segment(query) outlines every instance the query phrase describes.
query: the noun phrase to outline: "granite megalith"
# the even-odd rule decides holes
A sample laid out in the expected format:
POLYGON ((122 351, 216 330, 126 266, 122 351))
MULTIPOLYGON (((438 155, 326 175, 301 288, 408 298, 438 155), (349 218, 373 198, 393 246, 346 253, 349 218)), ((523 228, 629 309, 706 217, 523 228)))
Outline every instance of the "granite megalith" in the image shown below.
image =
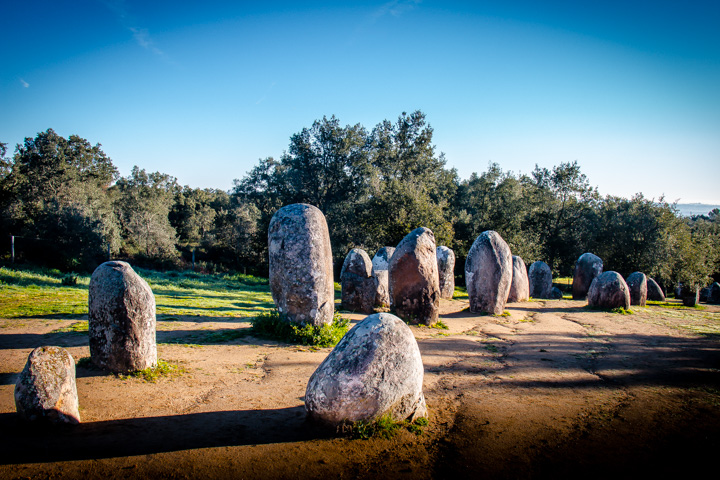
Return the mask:
POLYGON ((489 230, 482 233, 477 237, 468 253, 465 265, 466 284, 471 312, 476 313, 484 312, 498 315, 502 314, 509 294, 512 281, 513 263, 512 256, 508 245, 497 232, 489 230))
POLYGON ((720 283, 714 282, 709 288, 709 292, 708 296, 707 303, 716 304, 720 304, 720 283))
POLYGON ((310 418, 325 424, 335 426, 345 421, 373 421, 386 414, 390 414, 395 421, 411 420, 426 416, 426 405, 422 389, 424 370, 419 348, 411 330, 401 319, 389 313, 376 313, 365 318, 346 334, 310 377, 305 394, 305 409, 310 418))
POLYGON ((629 289, 625 281, 621 275, 614 271, 607 271, 595 278, 591 284, 587 297, 589 306, 608 309, 620 308, 629 309, 630 305, 630 294, 629 289))
POLYGON ((452 249, 445 246, 439 246, 436 250, 438 268, 440 295, 442 299, 452 299, 453 297, 455 286, 454 270, 455 266, 455 255, 452 249))
POLYGON ((342 308, 351 311, 359 311, 365 313, 372 313, 374 308, 376 293, 376 287, 375 280, 372 275, 372 263, 370 258, 364 250, 356 248, 350 251, 346 257, 343 264, 340 277, 341 289, 341 298, 342 308))
POLYGON ((529 284, 526 265, 520 256, 513 255, 512 258, 513 265, 511 286, 509 291, 507 303, 528 301, 529 297, 529 284))
POLYGON ((76 385, 75 362, 72 356, 65 349, 54 346, 42 346, 34 349, 30 354, 23 370, 18 377, 15 387, 14 395, 17 413, 24 419, 34 422, 57 424, 76 424, 80 422, 79 405, 76 385))
POLYGON ((552 290, 552 272, 549 266, 545 262, 537 261, 530 266, 528 274, 530 293, 530 297, 538 299, 547 299, 551 298, 552 290))
POLYGON ((647 300, 657 301, 664 302, 666 301, 665 295, 662 289, 657 282, 653 279, 648 277, 647 280, 647 300))
POLYGON ((599 257, 591 253, 584 253, 577 260, 574 268, 572 288, 572 298, 575 300, 582 300, 586 298, 590 285, 595 277, 601 274, 603 270, 603 262, 599 257))
POLYGON ((641 272, 634 272, 627 277, 626 282, 630 292, 630 301, 631 305, 646 306, 647 296, 647 276, 641 272))
POLYGON ((125 373, 157 366, 156 325, 156 312, 155 297, 147 282, 138 275, 127 262, 111 261, 100 265, 92 274, 89 285, 89 294, 88 331, 91 360, 97 366, 115 373, 125 373))
POLYGON ((328 228, 324 215, 318 208, 305 204, 292 204, 281 208, 272 216, 268 231, 269 269, 269 280, 272 296, 280 314, 291 323, 318 326, 331 323, 334 315, 334 289, 332 253, 328 228))
POLYGON ((390 302, 388 270, 389 263, 395 249, 394 247, 384 246, 378 250, 372 260, 372 274, 375 281, 376 294, 375 303, 375 307, 390 307, 390 302))
POLYGON ((391 298, 391 306, 397 315, 410 323, 431 325, 438 321, 440 296, 437 267, 435 237, 432 231, 426 227, 421 227, 411 232, 402 239, 392 255, 389 266, 389 287, 391 298))

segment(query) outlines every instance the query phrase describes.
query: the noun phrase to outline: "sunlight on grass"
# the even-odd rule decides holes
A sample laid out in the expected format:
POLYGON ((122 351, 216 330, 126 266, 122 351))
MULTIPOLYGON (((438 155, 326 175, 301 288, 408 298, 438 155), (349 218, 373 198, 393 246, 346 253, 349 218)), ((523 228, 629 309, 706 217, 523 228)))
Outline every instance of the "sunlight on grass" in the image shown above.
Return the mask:
MULTIPOLYGON (((156 301, 156 313, 160 316, 248 317, 268 312, 274 307, 267 279, 245 275, 204 275, 193 272, 158 272, 141 269, 135 269, 152 288, 156 301)), ((62 286, 61 282, 65 275, 58 271, 12 269, 3 267, 0 271, 0 318, 33 318, 51 316, 87 316, 89 275, 77 275, 77 286, 62 286)))

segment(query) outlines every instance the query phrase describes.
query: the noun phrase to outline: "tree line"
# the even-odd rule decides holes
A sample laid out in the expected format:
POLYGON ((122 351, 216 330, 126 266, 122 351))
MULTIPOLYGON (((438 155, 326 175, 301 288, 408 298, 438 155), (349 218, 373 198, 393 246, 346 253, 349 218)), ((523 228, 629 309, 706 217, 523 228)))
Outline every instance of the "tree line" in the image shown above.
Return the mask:
MULTIPOLYGON (((549 264, 555 275, 571 276, 575 260, 587 250, 601 257, 607 270, 615 270, 624 275, 640 270, 667 285, 679 282, 703 284, 720 271, 720 211, 690 218, 680 218, 674 205, 661 198, 599 196, 576 162, 562 163, 549 169, 536 166, 530 174, 515 174, 492 162, 485 171, 461 180, 432 142, 433 131, 422 112, 402 113, 395 122, 383 121, 370 130, 359 124, 342 126, 337 117, 325 117, 291 136, 288 148, 279 159, 264 158, 228 191, 180 186, 172 175, 135 168, 124 178, 102 150, 76 134, 64 139, 51 129, 25 139, 9 157, 6 144, 0 143, 0 229, 20 240, 19 258, 65 270, 90 270, 109 257, 127 259, 136 263, 161 268, 184 268, 196 257, 198 267, 209 270, 246 270, 261 275, 267 272, 267 228, 274 212, 283 205, 301 202, 315 205, 326 214, 336 265, 352 247, 365 248, 371 256, 383 245, 394 246, 410 231, 422 225, 434 231, 438 245, 453 247, 458 259, 457 273, 461 275, 465 257, 477 235, 486 230, 496 230, 528 264, 540 259, 549 264)), ((9 240, 1 245, 0 252, 8 260, 9 240)))

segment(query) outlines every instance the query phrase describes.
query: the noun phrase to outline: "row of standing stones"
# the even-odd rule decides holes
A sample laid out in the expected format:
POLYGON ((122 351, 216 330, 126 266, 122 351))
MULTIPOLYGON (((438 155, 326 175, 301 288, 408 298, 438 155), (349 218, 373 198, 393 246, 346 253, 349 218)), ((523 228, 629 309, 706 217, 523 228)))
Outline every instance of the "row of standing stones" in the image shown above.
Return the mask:
MULTIPOLYGON (((406 323, 390 313, 376 313, 365 318, 349 331, 310 377, 305 396, 306 411, 311 418, 333 426, 345 421, 371 421, 389 413, 394 420, 412 420, 427 415, 422 387, 423 367, 417 342, 406 323)), ((356 248, 349 253, 342 268, 343 306, 368 313, 376 306, 391 306, 395 313, 413 323, 432 324, 438 320, 439 298, 453 298, 455 254, 446 247, 436 247, 433 232, 421 227, 408 234, 396 248, 383 247, 371 261, 365 252, 356 248)), ((330 239, 324 215, 316 208, 302 203, 280 208, 271 221, 268 234, 271 291, 278 310, 287 321, 318 326, 332 322, 334 311, 334 293, 330 239)), ((100 265, 91 277, 89 292, 89 342, 92 362, 99 367, 119 374, 157 366, 155 334, 155 299, 149 286, 127 263, 115 261, 100 265)), ((505 303, 537 298, 562 298, 562 293, 552 287, 551 269, 543 262, 534 262, 528 270, 520 257, 511 255, 509 247, 497 232, 487 230, 476 239, 464 267, 471 312, 502 313, 505 303)), ((58 347, 40 347, 32 351, 14 389, 17 411, 26 419, 65 423, 80 422, 75 377, 75 362, 66 350, 58 347)), ((630 275, 627 284, 617 272, 602 272, 602 260, 588 252, 579 258, 574 272, 573 298, 588 298, 588 304, 606 308, 629 307, 630 303, 644 304, 646 298, 665 299, 658 285, 639 271, 630 275)))

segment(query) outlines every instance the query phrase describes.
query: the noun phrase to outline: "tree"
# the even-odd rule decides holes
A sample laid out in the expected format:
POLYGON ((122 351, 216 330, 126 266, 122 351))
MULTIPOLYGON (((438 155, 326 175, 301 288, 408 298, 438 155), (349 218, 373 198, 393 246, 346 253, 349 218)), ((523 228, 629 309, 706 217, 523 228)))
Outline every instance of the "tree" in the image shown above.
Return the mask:
MULTIPOLYGON (((119 241, 117 220, 113 211, 108 189, 117 176, 117 170, 98 144, 93 146, 86 140, 74 135, 66 139, 56 134, 52 129, 37 134, 35 138, 25 138, 24 143, 16 146, 16 152, 11 162, 4 158, 0 178, 0 215, 4 228, 27 239, 39 239, 43 243, 39 252, 53 260, 58 267, 69 268, 80 265, 91 269, 104 255, 106 246, 117 248, 119 241)), ((3 145, 3 158, 7 148, 3 145)))
POLYGON ((117 192, 116 204, 123 231, 125 253, 129 255, 140 255, 151 260, 177 260, 178 252, 175 246, 176 240, 176 232, 169 222, 169 213, 172 206, 175 194, 179 188, 174 177, 158 172, 148 174, 145 170, 134 166, 130 176, 119 179, 114 187, 117 192))

